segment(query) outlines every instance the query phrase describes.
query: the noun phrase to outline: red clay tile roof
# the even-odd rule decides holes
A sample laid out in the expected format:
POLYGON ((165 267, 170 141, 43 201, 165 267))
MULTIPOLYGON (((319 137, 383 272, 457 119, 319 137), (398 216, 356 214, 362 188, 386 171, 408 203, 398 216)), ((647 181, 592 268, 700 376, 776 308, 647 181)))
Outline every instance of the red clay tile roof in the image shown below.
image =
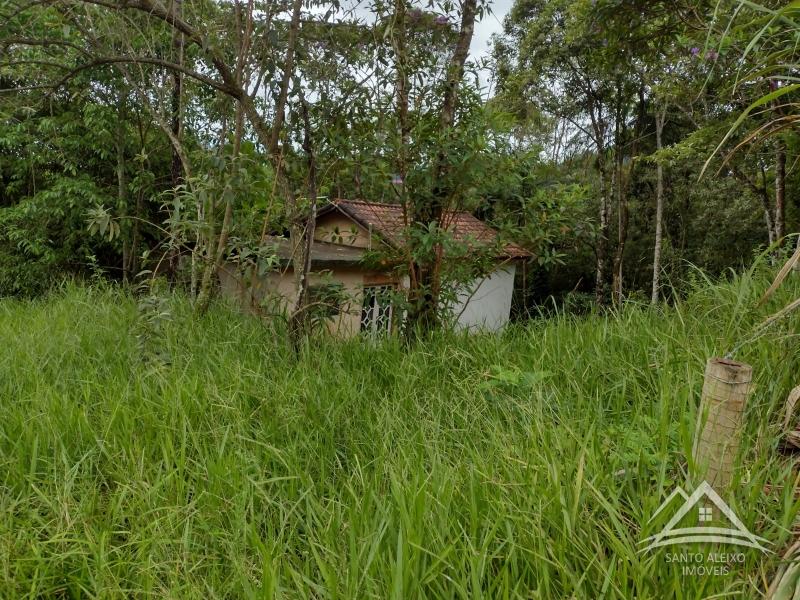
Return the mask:
MULTIPOLYGON (((377 234, 396 247, 401 245, 404 226, 402 206, 398 205, 339 199, 331 201, 331 205, 337 208, 363 227, 377 234)), ((445 216, 444 223, 447 228, 452 227, 455 239, 462 242, 473 241, 492 243, 496 240, 498 232, 494 229, 467 212, 452 212, 445 216)), ((532 254, 514 243, 504 245, 501 257, 506 258, 529 258, 532 254)))

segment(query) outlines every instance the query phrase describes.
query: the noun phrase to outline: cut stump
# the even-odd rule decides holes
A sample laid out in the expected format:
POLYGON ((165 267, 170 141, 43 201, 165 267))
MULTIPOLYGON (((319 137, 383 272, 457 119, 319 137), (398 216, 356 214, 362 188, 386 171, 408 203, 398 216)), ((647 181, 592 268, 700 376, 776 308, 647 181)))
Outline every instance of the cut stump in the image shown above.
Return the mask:
POLYGON ((727 489, 732 481, 735 469, 735 463, 740 444, 743 416, 752 383, 752 367, 744 363, 722 358, 713 358, 708 360, 706 368, 700 408, 695 435, 693 451, 694 476, 697 483, 705 480, 719 493, 727 489))

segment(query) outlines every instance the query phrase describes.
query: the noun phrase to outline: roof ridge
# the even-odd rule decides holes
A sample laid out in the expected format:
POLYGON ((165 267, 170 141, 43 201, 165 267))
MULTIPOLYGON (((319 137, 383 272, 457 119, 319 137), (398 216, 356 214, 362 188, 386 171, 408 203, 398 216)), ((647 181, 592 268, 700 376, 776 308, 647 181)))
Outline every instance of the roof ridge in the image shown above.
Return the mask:
POLYGON ((330 202, 334 204, 337 203, 342 202, 358 204, 384 206, 389 207, 398 208, 402 209, 402 205, 382 202, 376 202, 364 200, 355 200, 343 198, 337 198, 330 202))
MULTIPOLYGON (((377 202, 360 199, 356 200, 343 198, 336 198, 331 201, 331 204, 336 204, 341 202, 364 205, 367 206, 378 206, 402 209, 402 205, 383 202, 377 202)), ((471 211, 467 210, 462 210, 444 209, 444 212, 453 215, 467 215, 491 227, 489 224, 473 215, 471 211)))

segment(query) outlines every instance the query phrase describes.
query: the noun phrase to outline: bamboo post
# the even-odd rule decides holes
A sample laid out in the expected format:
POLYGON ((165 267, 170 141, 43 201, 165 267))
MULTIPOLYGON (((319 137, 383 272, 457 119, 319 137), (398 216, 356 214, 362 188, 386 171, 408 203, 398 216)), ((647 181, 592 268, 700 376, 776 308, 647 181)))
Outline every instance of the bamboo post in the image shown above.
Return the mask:
MULTIPOLYGON (((793 267, 793 271, 800 273, 800 260, 796 261, 793 267)), ((798 236, 798 238, 796 248, 796 252, 800 252, 800 236, 798 236)))
POLYGON ((693 461, 696 483, 705 480, 718 492, 724 491, 731 483, 740 442, 744 411, 748 397, 751 391, 752 366, 725 358, 713 358, 708 360, 706 368, 701 402, 693 448, 693 461))

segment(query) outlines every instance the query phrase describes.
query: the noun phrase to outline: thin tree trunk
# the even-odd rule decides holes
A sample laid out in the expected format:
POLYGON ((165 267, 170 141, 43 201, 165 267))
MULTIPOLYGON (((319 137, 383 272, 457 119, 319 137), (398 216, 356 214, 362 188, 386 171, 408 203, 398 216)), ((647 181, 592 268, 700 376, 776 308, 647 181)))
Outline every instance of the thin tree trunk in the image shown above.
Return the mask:
MULTIPOLYGON (((409 335, 426 334, 438 326, 439 316, 440 268, 442 257, 441 248, 436 248, 432 256, 422 261, 416 261, 412 264, 411 285, 409 292, 410 307, 408 329, 409 335)), ((459 35, 447 68, 444 96, 439 121, 439 128, 445 139, 450 136, 455 122, 455 113, 458 101, 458 90, 463 78, 465 64, 472 39, 477 11, 477 0, 464 0, 462 4, 462 15, 459 35)), ((444 147, 438 154, 434 171, 434 187, 430 197, 413 203, 412 223, 426 227, 433 222, 440 226, 445 207, 445 200, 449 194, 447 175, 450 159, 444 147)))
MULTIPOLYGON (((122 214, 127 216, 128 210, 128 196, 125 153, 124 143, 125 137, 124 133, 123 102, 124 101, 120 100, 118 111, 117 133, 115 142, 116 144, 117 164, 116 168, 118 189, 117 198, 119 210, 122 214)), ((123 239, 122 260, 122 277, 124 283, 128 283, 130 278, 130 259, 131 253, 136 251, 131 246, 131 240, 127 232, 123 239)))
MULTIPOLYGON (((406 47, 407 37, 407 7, 406 0, 395 0, 394 13, 394 22, 392 42, 395 58, 394 62, 395 72, 395 101, 399 134, 399 144, 397 150, 397 174, 399 178, 399 185, 395 185, 394 189, 399 198, 402 209, 403 224, 407 239, 411 239, 410 230, 414 213, 414 209, 409 203, 407 183, 407 152, 410 140, 409 109, 409 84, 408 59, 406 47)), ((405 259, 409 276, 409 298, 412 294, 412 290, 417 290, 419 285, 411 244, 407 242, 404 246, 405 259)), ((410 336, 411 328, 407 326, 406 331, 410 336)))
MULTIPOLYGON (((213 240, 209 240, 209 254, 214 251, 204 269, 197 301, 196 309, 199 314, 205 313, 208 308, 214 286, 214 280, 223 260, 232 225, 233 207, 233 191, 226 194, 223 220, 219 234, 216 239, 216 248, 214 248, 213 240)), ((238 101, 235 112, 235 125, 232 158, 232 170, 238 168, 238 161, 244 129, 244 105, 238 101)), ((241 86, 244 76, 245 55, 249 46, 250 22, 252 15, 252 2, 247 24, 240 39, 239 50, 235 75, 237 85, 241 86)), ((237 32, 242 32, 241 5, 237 0, 235 7, 237 22, 237 32)))
POLYGON ((598 232, 596 247, 595 301, 598 306, 604 305, 606 301, 606 269, 608 257, 608 243, 610 223, 610 192, 611 186, 608 180, 608 170, 603 148, 600 148, 598 159, 598 168, 600 175, 600 202, 598 232))
POLYGON ((759 195, 762 203, 762 207, 764 212, 765 222, 768 232, 768 238, 770 247, 776 240, 776 233, 772 210, 770 204, 770 199, 768 189, 766 172, 762 165, 761 169, 762 181, 762 185, 759 189, 759 195))
POLYGON ((786 187, 785 183, 786 175, 786 145, 779 136, 776 141, 775 174, 775 209, 774 228, 776 240, 781 240, 785 234, 785 207, 786 187))
POLYGON ((395 35, 393 39, 396 75, 395 80, 395 98, 399 129, 398 166, 398 173, 402 182, 400 188, 401 203, 404 210, 405 225, 408 226, 408 211, 405 181, 407 174, 407 150, 410 136, 409 113, 409 81, 406 45, 406 0, 395 0, 395 35))
MULTIPOLYGON (((286 55, 284 59, 283 70, 278 96, 275 102, 275 112, 272 127, 267 131, 260 133, 260 128, 263 121, 253 124, 259 136, 266 135, 266 145, 275 166, 276 181, 286 205, 286 215, 290 223, 296 222, 298 218, 297 211, 297 200, 290 188, 283 166, 283 154, 280 142, 280 136, 283 128, 290 84, 294 70, 295 53, 300 24, 302 0, 294 0, 292 16, 289 27, 286 55)), ((292 247, 297 248, 303 241, 294 237, 298 230, 292 227, 290 234, 292 247)), ((302 270, 302 264, 296 253, 292 263, 295 271, 302 270)), ((256 114, 255 108, 248 97, 244 108, 256 114)))
POLYGON ((591 120, 596 153, 596 165, 600 181, 600 194, 598 228, 595 249, 596 264, 595 269, 595 302, 597 306, 604 306, 606 299, 606 270, 607 264, 610 221, 610 208, 611 184, 609 177, 605 140, 606 126, 603 116, 603 106, 592 88, 591 83, 587 81, 587 92, 591 99, 588 112, 591 120))
MULTIPOLYGON (((465 0, 463 4, 462 15, 459 37, 447 71, 447 78, 442 110, 440 117, 440 131, 446 132, 453 128, 458 98, 458 89, 463 79, 464 67, 473 35, 477 8, 477 0, 465 0)), ((438 167, 440 173, 447 169, 448 164, 444 156, 440 154, 438 167)))
POLYGON ((617 206, 617 215, 618 219, 617 228, 618 238, 612 265, 612 292, 614 305, 621 305, 623 298, 623 261, 625 245, 627 240, 628 220, 628 212, 626 186, 621 144, 617 144, 616 157, 615 161, 617 206))
MULTIPOLYGON (((793 269, 795 272, 800 273, 800 261, 796 262, 793 269)), ((796 246, 796 251, 800 251, 800 236, 798 236, 798 238, 796 246)))
MULTIPOLYGON (((655 227, 655 242, 653 258, 653 269, 651 303, 655 305, 660 301, 660 280, 663 226, 664 197, 663 168, 661 161, 659 159, 656 164, 656 204, 655 227)), ((662 109, 656 116, 656 151, 659 152, 662 148, 662 134, 666 115, 667 105, 665 104, 662 109)))
MULTIPOLYGON (((125 151, 122 144, 122 138, 117 139, 117 204, 122 215, 128 216, 128 182, 125 173, 125 151)), ((122 240, 122 283, 129 283, 131 276, 131 254, 136 250, 132 248, 130 236, 127 233, 122 240)))
POLYGON ((317 186, 316 163, 308 105, 301 91, 300 98, 304 132, 304 137, 302 146, 307 158, 308 176, 308 196, 309 208, 305 221, 302 225, 302 232, 298 232, 297 238, 303 242, 299 247, 298 258, 295 263, 300 265, 300 269, 295 268, 296 300, 290 323, 290 332, 295 349, 299 348, 299 342, 302 334, 307 332, 308 318, 308 299, 309 279, 312 263, 312 254, 314 235, 317 213, 317 186))
POLYGON ((219 235, 209 240, 209 253, 213 252, 204 268, 197 298, 196 308, 196 312, 201 315, 205 313, 209 307, 214 287, 214 277, 224 257, 224 253, 227 243, 232 221, 232 204, 229 198, 226 202, 223 220, 219 235), (214 242, 216 246, 214 249, 214 242))
POLYGON ((644 86, 639 88, 638 97, 638 116, 630 142, 626 143, 628 138, 627 115, 627 105, 623 103, 623 82, 617 82, 617 99, 615 149, 617 176, 618 234, 618 243, 615 251, 613 281, 614 300, 617 305, 621 305, 624 295, 624 253, 627 243, 629 220, 628 187, 634 176, 636 164, 635 159, 638 148, 638 142, 641 136, 646 118, 646 103, 644 86), (627 151, 631 157, 627 177, 625 171, 624 158, 627 151))
POLYGON ((274 157, 278 158, 280 154, 279 142, 285 116, 285 110, 291 78, 294 71, 294 58, 299 29, 302 4, 302 0, 294 0, 292 17, 287 40, 287 49, 284 62, 279 94, 276 100, 275 112, 273 126, 269 138, 268 150, 274 157))
MULTIPOLYGON (((171 72, 172 78, 170 128, 175 139, 180 141, 182 137, 182 94, 183 74, 177 70, 171 72)), ((183 183, 182 162, 175 145, 173 144, 171 160, 171 181, 173 189, 177 196, 179 186, 183 183)), ((172 42, 175 62, 182 68, 184 61, 184 35, 173 29, 172 42)), ((179 254, 177 248, 171 248, 168 263, 170 280, 174 279, 177 274, 179 254)), ((172 0, 172 10, 178 18, 182 18, 182 0, 172 0)))
MULTIPOLYGON (((182 132, 182 92, 183 74, 178 71, 172 71, 173 83, 171 97, 171 131, 177 140, 181 140, 182 132)), ((173 189, 181 184, 183 178, 181 157, 173 144, 171 166, 171 174, 173 189)), ((184 58, 184 35, 173 29, 172 45, 176 64, 183 66, 184 58)), ((182 0, 173 0, 173 9, 178 18, 182 17, 182 0)))
MULTIPOLYGON (((214 233, 208 238, 208 256, 203 270, 195 308, 197 313, 202 315, 207 311, 214 289, 214 280, 223 260, 232 225, 233 207, 233 192, 225 194, 225 206, 222 224, 218 235, 214 233)), ((232 164, 236 165, 243 133, 243 114, 241 105, 237 103, 232 164)), ((213 204, 208 212, 210 221, 209 230, 215 233, 216 227, 214 214, 215 210, 213 204)))
POLYGON ((140 269, 139 254, 139 247, 141 235, 141 224, 144 217, 145 207, 144 192, 140 190, 137 194, 134 210, 131 239, 129 261, 129 272, 134 278, 138 274, 140 269))
POLYGON ((269 134, 268 150, 276 166, 276 182, 285 201, 286 215, 290 225, 290 244, 293 250, 292 267, 294 272, 297 295, 289 324, 290 338, 296 349, 306 324, 308 297, 308 281, 311 265, 311 250, 313 242, 313 231, 316 219, 316 206, 317 198, 315 164, 311 139, 310 123, 307 106, 300 90, 304 122, 304 149, 308 158, 309 173, 308 178, 309 209, 305 215, 299 214, 298 199, 292 191, 283 168, 283 158, 280 137, 283 127, 290 83, 294 72, 294 64, 297 41, 299 35, 302 0, 294 0, 281 81, 278 96, 276 100, 273 125, 269 134))

